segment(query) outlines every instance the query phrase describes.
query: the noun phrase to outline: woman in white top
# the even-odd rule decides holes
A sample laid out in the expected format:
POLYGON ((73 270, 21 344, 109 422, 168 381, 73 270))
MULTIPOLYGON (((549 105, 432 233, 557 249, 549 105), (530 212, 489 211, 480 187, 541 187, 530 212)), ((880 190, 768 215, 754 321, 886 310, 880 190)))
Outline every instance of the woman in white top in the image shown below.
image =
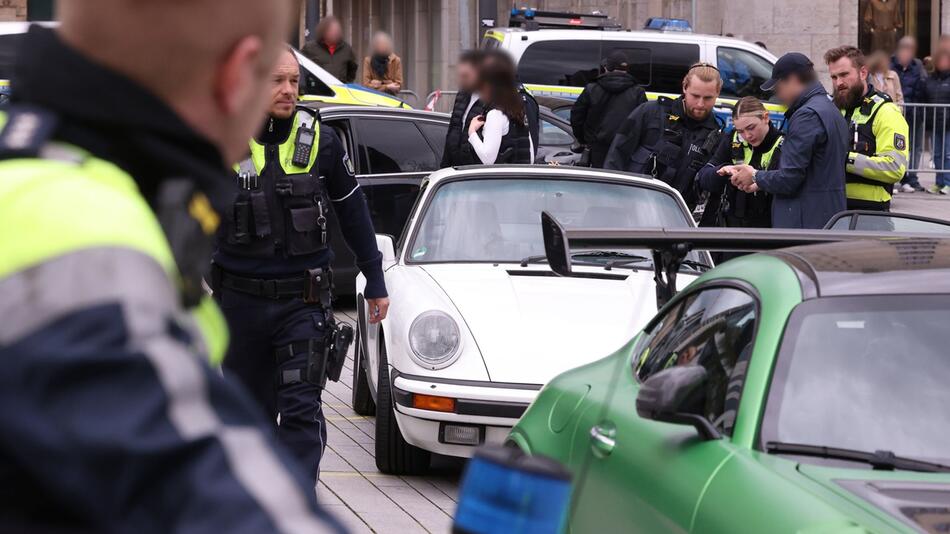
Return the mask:
POLYGON ((469 135, 468 139, 480 161, 484 164, 518 163, 529 164, 533 162, 535 150, 530 136, 522 98, 517 89, 514 61, 506 53, 498 52, 486 56, 479 69, 479 96, 486 104, 487 113, 473 118, 468 131, 469 135))

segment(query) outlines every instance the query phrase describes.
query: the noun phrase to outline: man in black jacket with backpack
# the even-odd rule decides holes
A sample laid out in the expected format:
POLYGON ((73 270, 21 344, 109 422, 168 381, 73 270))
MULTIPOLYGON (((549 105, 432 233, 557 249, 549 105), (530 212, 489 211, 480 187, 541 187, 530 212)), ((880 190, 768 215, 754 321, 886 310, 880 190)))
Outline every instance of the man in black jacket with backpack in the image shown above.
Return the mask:
POLYGON ((647 101, 646 93, 629 73, 625 55, 620 51, 614 51, 604 59, 602 65, 604 72, 593 82, 586 86, 571 110, 571 124, 574 135, 579 142, 589 147, 591 167, 602 168, 608 151, 616 133, 622 123, 635 108, 647 101))

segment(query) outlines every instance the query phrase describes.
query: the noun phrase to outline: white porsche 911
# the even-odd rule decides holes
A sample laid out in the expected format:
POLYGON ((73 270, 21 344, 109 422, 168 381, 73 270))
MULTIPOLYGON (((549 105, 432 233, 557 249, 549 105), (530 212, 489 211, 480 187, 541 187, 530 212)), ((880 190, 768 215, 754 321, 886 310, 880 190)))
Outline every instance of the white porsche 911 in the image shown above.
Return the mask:
MULTIPOLYGON (((362 294, 366 279, 357 278, 358 327, 353 382, 353 405, 360 415, 376 415, 376 462, 382 472, 398 474, 420 473, 428 467, 430 452, 454 456, 471 456, 474 447, 484 442, 501 442, 544 384, 560 372, 592 361, 590 355, 606 356, 626 343, 656 312, 656 288, 650 251, 579 250, 571 253, 575 277, 558 277, 546 264, 539 214, 546 210, 567 228, 688 228, 694 224, 686 205, 675 190, 660 182, 622 173, 567 167, 495 166, 446 169, 433 173, 424 184, 399 244, 387 236, 377 236, 392 305, 387 318, 379 325, 369 325, 362 294)), ((705 253, 695 253, 676 285, 687 285, 709 261, 705 253)))

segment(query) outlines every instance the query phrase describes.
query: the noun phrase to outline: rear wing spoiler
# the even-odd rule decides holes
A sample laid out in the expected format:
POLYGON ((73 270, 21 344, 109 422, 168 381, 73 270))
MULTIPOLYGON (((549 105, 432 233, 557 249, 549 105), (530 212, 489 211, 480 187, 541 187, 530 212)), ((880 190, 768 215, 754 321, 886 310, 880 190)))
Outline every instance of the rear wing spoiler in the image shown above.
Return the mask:
POLYGON ((574 276, 571 264, 571 249, 607 248, 612 249, 651 249, 653 257, 658 306, 662 306, 674 296, 676 291, 676 275, 688 253, 694 250, 733 251, 765 251, 797 246, 872 239, 915 237, 933 238, 933 235, 886 232, 812 230, 774 229, 704 228, 676 229, 654 228, 632 229, 565 229, 549 212, 541 212, 541 222, 546 256, 552 270, 559 275, 567 277, 574 276))

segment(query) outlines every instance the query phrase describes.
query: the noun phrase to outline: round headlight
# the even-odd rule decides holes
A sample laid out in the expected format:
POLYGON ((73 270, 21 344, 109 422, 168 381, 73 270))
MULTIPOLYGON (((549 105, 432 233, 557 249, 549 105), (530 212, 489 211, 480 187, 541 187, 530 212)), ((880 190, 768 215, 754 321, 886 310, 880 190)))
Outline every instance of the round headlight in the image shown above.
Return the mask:
POLYGON ((451 364, 459 346, 460 338, 459 328, 455 321, 444 312, 434 310, 421 313, 413 322, 409 331, 409 342, 411 350, 417 358, 417 363, 426 367, 436 369, 445 367, 451 364))

